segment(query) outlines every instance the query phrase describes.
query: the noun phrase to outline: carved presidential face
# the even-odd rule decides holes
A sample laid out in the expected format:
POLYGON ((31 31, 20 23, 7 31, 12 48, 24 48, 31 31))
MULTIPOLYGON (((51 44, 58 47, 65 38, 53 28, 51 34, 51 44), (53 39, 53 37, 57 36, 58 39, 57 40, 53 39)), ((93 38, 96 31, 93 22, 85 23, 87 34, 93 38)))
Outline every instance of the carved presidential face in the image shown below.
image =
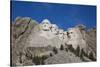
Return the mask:
POLYGON ((68 30, 68 34, 69 38, 73 39, 77 39, 81 38, 81 34, 79 29, 77 28, 72 28, 68 30))

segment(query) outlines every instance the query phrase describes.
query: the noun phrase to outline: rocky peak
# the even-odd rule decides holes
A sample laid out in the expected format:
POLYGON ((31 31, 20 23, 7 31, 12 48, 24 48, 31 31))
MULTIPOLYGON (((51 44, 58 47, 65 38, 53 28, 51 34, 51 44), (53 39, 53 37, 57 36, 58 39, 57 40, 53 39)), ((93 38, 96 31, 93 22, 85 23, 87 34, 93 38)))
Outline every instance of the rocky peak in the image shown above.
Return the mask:
MULTIPOLYGON (((87 54, 92 52, 93 52, 93 56, 97 57, 96 56, 96 29, 92 29, 87 31, 87 30, 84 29, 87 28, 83 25, 79 25, 71 28, 67 28, 69 29, 65 31, 64 30, 59 28, 56 24, 51 24, 51 23, 48 19, 44 19, 39 25, 38 22, 28 17, 17 17, 13 23, 11 23, 11 29, 12 37, 11 35, 12 39, 11 41, 12 47, 12 56, 13 64, 16 64, 17 63, 19 59, 20 53, 25 53, 26 48, 31 47, 35 47, 36 51, 40 51, 39 55, 40 53, 41 55, 41 50, 38 50, 42 47, 43 47, 43 52, 44 51, 43 56, 46 52, 47 54, 49 53, 44 50, 44 49, 48 47, 46 46, 52 46, 49 48, 56 47, 58 50, 62 44, 65 47, 63 48, 70 46, 68 45, 72 45, 72 47, 76 50, 78 46, 80 48, 80 52, 82 48, 87 54)), ((59 63, 59 62, 62 63, 65 57, 66 61, 64 61, 65 62, 70 62, 67 60, 68 58, 70 54, 66 53, 67 52, 62 53, 60 53, 64 51, 60 51, 59 51, 57 55, 55 55, 52 59, 56 58, 55 59, 54 62, 60 58, 62 61, 56 62, 59 63), (63 56, 67 55, 66 56, 66 57, 63 56)), ((74 55, 74 59, 76 58, 73 53, 72 58, 74 55)), ((78 59, 80 61, 81 61, 79 57, 78 59)), ((73 60, 71 61, 72 63, 73 61, 73 60)), ((49 60, 52 58, 48 59, 49 60)), ((76 61, 77 63, 77 58, 76 61)), ((68 59, 70 60, 70 58, 68 59)))
POLYGON ((47 19, 45 19, 40 23, 45 24, 51 24, 49 20, 47 19))

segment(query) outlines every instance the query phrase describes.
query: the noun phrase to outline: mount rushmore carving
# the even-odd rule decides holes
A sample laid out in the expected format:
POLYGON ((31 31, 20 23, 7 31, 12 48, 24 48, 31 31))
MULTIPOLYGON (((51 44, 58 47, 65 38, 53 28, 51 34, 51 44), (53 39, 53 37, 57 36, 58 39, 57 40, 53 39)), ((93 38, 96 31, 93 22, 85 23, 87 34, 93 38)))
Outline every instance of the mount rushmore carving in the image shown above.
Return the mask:
POLYGON ((86 61, 96 61, 96 28, 94 28, 87 30, 85 26, 81 24, 74 27, 69 28, 65 30, 59 28, 56 24, 52 24, 52 22, 47 19, 45 19, 39 23, 36 21, 28 17, 18 17, 14 20, 16 21, 11 22, 11 56, 12 56, 11 60, 11 64, 15 66, 20 65, 22 66, 27 65, 32 65, 49 64, 67 63, 79 62, 86 61))

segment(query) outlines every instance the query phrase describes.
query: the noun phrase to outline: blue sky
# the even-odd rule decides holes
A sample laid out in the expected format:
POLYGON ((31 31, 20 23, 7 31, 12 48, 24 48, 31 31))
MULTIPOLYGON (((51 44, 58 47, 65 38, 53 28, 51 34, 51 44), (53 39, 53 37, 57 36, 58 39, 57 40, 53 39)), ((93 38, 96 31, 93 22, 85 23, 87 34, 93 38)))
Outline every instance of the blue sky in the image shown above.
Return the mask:
POLYGON ((60 27, 58 28, 61 28, 65 30, 70 27, 72 27, 78 24, 84 24, 87 28, 91 28, 96 27, 96 6, 84 5, 79 5, 69 4, 65 4, 49 3, 37 2, 33 2, 17 1, 13 1, 11 2, 12 6, 11 5, 12 9, 12 13, 11 18, 12 16, 11 20, 13 21, 17 16, 26 17, 30 17, 35 20, 39 22, 40 23, 44 18, 45 20, 45 18, 50 20, 52 22, 50 23, 54 23, 56 24, 60 27))

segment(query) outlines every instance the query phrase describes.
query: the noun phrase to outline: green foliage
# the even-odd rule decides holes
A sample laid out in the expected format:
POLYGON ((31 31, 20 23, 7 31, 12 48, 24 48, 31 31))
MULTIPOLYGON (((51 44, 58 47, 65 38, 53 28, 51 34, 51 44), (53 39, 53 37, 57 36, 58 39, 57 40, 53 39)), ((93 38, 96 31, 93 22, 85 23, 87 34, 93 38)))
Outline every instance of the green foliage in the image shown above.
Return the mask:
POLYGON ((45 56, 34 56, 32 59, 33 63, 35 63, 37 65, 41 65, 45 64, 44 61, 44 59, 45 61, 48 57, 44 55, 45 56))
POLYGON ((76 56, 80 56, 80 47, 79 46, 77 47, 75 52, 76 56))
POLYGON ((80 57, 83 58, 83 57, 84 52, 82 48, 81 50, 80 57))
POLYGON ((64 46, 62 44, 60 47, 60 50, 64 50, 64 46))
POLYGON ((32 60, 36 65, 39 65, 41 60, 41 58, 37 56, 34 56, 32 60))
POLYGON ((50 54, 51 58, 53 56, 51 52, 50 54))
POLYGON ((93 55, 93 52, 90 52, 89 55, 89 59, 93 60, 91 61, 96 61, 96 60, 93 55))
POLYGON ((68 45, 68 49, 72 52, 74 52, 75 51, 73 47, 71 46, 73 45, 68 45))
POLYGON ((65 48, 66 52, 68 52, 68 48, 65 48))
POLYGON ((84 61, 85 61, 83 57, 85 52, 83 51, 85 50, 81 49, 80 58, 84 61))
POLYGON ((58 52, 56 47, 53 47, 53 51, 56 55, 58 52))

